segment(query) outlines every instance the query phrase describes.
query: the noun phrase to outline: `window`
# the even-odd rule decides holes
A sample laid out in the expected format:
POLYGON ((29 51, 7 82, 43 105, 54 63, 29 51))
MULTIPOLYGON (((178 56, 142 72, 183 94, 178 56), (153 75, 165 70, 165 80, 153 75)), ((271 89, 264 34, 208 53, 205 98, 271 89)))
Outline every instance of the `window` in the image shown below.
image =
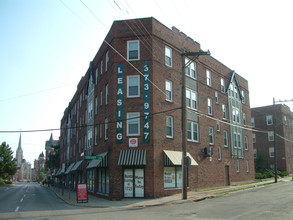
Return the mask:
POLYGON ((225 81, 222 77, 221 79, 221 92, 224 93, 225 93, 225 81))
POLYGON ((245 103, 245 94, 243 90, 241 90, 242 102, 244 105, 245 103))
POLYGON ((109 56, 109 51, 107 51, 106 54, 105 68, 106 73, 108 70, 109 56))
POLYGON ((127 59, 130 61, 135 60, 139 60, 140 58, 140 47, 139 42, 138 40, 135 40, 131 41, 127 41, 127 59))
POLYGON ((96 190, 100 193, 107 194, 109 194, 109 173, 108 168, 100 168, 99 166, 98 171, 98 190, 96 190))
POLYGON ((212 99, 210 98, 207 99, 208 107, 208 114, 211 115, 213 114, 212 105, 212 99))
POLYGON ((254 133, 252 133, 253 143, 256 143, 256 134, 254 133))
POLYGON ((268 141, 272 142, 273 140, 274 142, 274 132, 273 131, 269 131, 268 134, 268 141))
POLYGON ((98 126, 96 127, 95 128, 94 141, 95 145, 99 142, 97 141, 98 139, 98 126))
POLYGON ((171 116, 167 116, 166 119, 166 137, 171 138, 173 138, 173 117, 171 116))
POLYGON ((87 171, 87 179, 88 191, 93 192, 94 190, 94 169, 90 169, 88 170, 87 171))
POLYGON ((140 95, 140 89, 139 87, 140 83, 140 79, 139 81, 140 77, 137 75, 133 75, 135 76, 127 76, 127 97, 139 97, 140 95))
POLYGON ((198 78, 197 77, 196 68, 196 63, 194 62, 189 62, 191 61, 187 58, 185 58, 185 65, 188 65, 185 68, 185 74, 190 77, 194 79, 198 78))
POLYGON ((186 106, 192 109, 197 109, 197 95, 195 91, 188 89, 186 89, 186 106))
POLYGON ((224 134, 224 147, 228 147, 228 133, 225 129, 224 134))
POLYGON ((178 166, 174 166, 172 167, 164 167, 164 188, 181 188, 182 186, 182 167, 178 166))
POLYGON ((101 122, 100 127, 100 140, 102 138, 103 124, 101 122))
POLYGON ((251 126, 254 127, 255 127, 255 120, 252 116, 251 121, 251 126))
POLYGON ((250 161, 246 160, 246 172, 249 172, 249 162, 250 161))
POLYGON ((269 156, 270 158, 274 158, 275 157, 274 148, 275 147, 269 147, 269 156))
POLYGON ((267 125, 272 125, 273 123, 273 119, 272 115, 267 115, 266 118, 267 125))
POLYGON ((105 94, 106 92, 105 97, 105 104, 108 104, 109 91, 108 84, 106 84, 105 89, 105 94))
POLYGON ((215 98, 217 105, 219 102, 219 98, 218 93, 219 92, 215 91, 215 98))
POLYGON ((218 147, 218 160, 222 160, 222 151, 221 147, 218 147))
POLYGON ((207 84, 208 86, 212 86, 211 76, 211 72, 208 70, 206 70, 207 84))
POLYGON ((96 85, 98 81, 99 70, 98 66, 96 69, 95 75, 96 73, 96 85))
POLYGON ((237 164, 236 169, 239 174, 240 171, 240 163, 238 159, 236 162, 237 164))
POLYGON ((221 128, 221 125, 219 120, 217 120, 217 132, 220 132, 221 128))
POLYGON ((101 60, 100 65, 100 73, 102 76, 103 72, 103 60, 101 60))
POLYGON ((96 115, 98 111, 99 102, 98 104, 98 97, 95 97, 95 105, 96 103, 95 111, 96 115))
POLYGON ((227 115, 226 106, 225 104, 222 104, 222 111, 223 119, 227 119, 227 115))
POLYGON ((103 100, 103 93, 104 92, 100 91, 100 106, 102 106, 103 100))
POLYGON ((165 83, 166 97, 167 102, 168 101, 172 101, 172 82, 170 81, 166 81, 165 83))
POLYGON ((198 127, 198 123, 193 122, 189 121, 187 123, 187 140, 189 141, 198 142, 199 140, 199 134, 198 127))
POLYGON ((172 67, 172 49, 168 47, 165 47, 165 64, 170 67, 172 67))
POLYGON ((213 127, 209 127, 209 144, 213 145, 214 143, 214 134, 213 127))
POLYGON ((108 140, 108 120, 106 117, 105 122, 105 140, 108 140))
POLYGON ((248 140, 248 136, 245 136, 244 138, 244 142, 245 150, 248 150, 249 149, 248 140))
POLYGON ((246 113, 243 113, 243 125, 246 126, 247 124, 247 120, 246 113))
POLYGON ((257 159, 257 149, 254 149, 254 159, 257 159))
POLYGON ((136 136, 140 134, 140 129, 139 131, 140 125, 140 120, 139 116, 140 116, 138 112, 133 112, 135 113, 127 113, 127 135, 130 136, 136 136))

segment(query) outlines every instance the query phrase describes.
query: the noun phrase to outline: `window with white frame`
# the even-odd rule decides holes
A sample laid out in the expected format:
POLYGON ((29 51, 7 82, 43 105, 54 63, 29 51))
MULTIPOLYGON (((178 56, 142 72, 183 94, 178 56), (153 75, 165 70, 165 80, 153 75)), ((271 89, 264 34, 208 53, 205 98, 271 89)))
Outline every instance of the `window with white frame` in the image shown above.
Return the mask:
POLYGON ((223 134, 224 136, 224 147, 228 147, 228 133, 225 129, 223 134))
POLYGON ((172 49, 166 46, 165 49, 165 64, 170 67, 172 67, 172 49))
POLYGON ((255 120, 253 116, 251 119, 251 126, 254 127, 255 127, 255 120))
POLYGON ((165 86, 166 100, 168 101, 172 101, 172 82, 167 80, 165 82, 165 86))
POLYGON ((221 80, 221 92, 224 93, 225 93, 225 79, 223 78, 221 78, 220 82, 221 80))
POLYGON ((212 101, 212 99, 210 98, 207 99, 208 109, 208 114, 211 115, 213 114, 212 101))
POLYGON ((243 113, 243 125, 246 126, 247 124, 247 120, 246 113, 243 113))
POLYGON ((222 151, 221 147, 218 147, 218 160, 222 160, 222 151))
POLYGON ((206 76, 207 84, 208 86, 212 86, 211 72, 207 69, 206 72, 206 76))
POLYGON ((217 91, 215 91, 215 98, 217 105, 219 102, 219 96, 217 91))
POLYGON ((272 115, 267 115, 266 118, 267 125, 272 125, 273 123, 273 119, 272 115))
POLYGON ((241 90, 242 102, 244 105, 245 103, 245 94, 243 90, 241 90))
POLYGON ((244 139, 244 144, 245 150, 248 150, 249 149, 248 140, 248 136, 245 136, 244 139))
POLYGON ((140 133, 140 117, 139 119, 140 115, 139 112, 130 112, 132 113, 127 113, 127 136, 138 136, 140 133))
POLYGON ((193 109, 197 109, 197 93, 194 91, 190 89, 186 89, 186 106, 189 108, 193 109))
POLYGON ((256 143, 256 135, 257 134, 253 133, 252 134, 253 143, 256 143))
POLYGON ((217 120, 217 132, 220 132, 221 128, 220 120, 217 120))
POLYGON ((104 124, 105 128, 105 140, 108 140, 108 133, 109 135, 108 128, 108 120, 106 117, 105 122, 105 126, 104 124))
POLYGON ((171 138, 173 138, 173 117, 171 116, 167 116, 166 119, 166 137, 171 138))
POLYGON ((275 147, 269 147, 269 156, 270 158, 274 158, 275 157, 274 148, 275 147))
POLYGON ((273 140, 274 142, 274 132, 272 131, 268 131, 268 141, 272 142, 273 140))
POLYGON ((130 41, 127 41, 127 59, 130 61, 139 60, 140 58, 140 47, 139 40, 134 40, 130 41))
POLYGON ((109 61, 109 51, 107 51, 106 54, 105 68, 105 71, 108 71, 108 67, 109 63, 108 65, 109 61))
POLYGON ((185 74, 190 77, 194 79, 197 79, 196 67, 196 63, 194 62, 190 62, 190 59, 186 58, 185 59, 185 65, 188 65, 185 68, 185 74))
POLYGON ((127 97, 139 97, 140 95, 140 76, 138 75, 130 75, 132 76, 127 76, 127 97))
POLYGON ((214 143, 214 131, 213 127, 209 127, 209 144, 213 145, 214 143))
POLYGON ((108 84, 106 84, 105 89, 105 94, 106 92, 105 97, 105 104, 108 104, 109 96, 109 90, 108 86, 109 88, 108 84))
POLYGON ((188 141, 197 142, 199 141, 199 134, 198 127, 198 123, 190 121, 188 121, 187 124, 187 139, 188 141))
POLYGON ((222 111, 223 119, 227 119, 227 114, 226 105, 224 104, 222 104, 222 111))
POLYGON ((246 160, 246 172, 249 172, 249 162, 250 161, 246 160))

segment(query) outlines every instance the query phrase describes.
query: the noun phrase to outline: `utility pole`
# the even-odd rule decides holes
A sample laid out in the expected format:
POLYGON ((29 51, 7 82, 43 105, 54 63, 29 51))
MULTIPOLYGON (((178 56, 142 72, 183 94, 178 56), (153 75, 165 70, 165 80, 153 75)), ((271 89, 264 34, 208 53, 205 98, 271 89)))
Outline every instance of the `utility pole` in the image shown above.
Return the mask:
POLYGON ((197 52, 186 52, 181 54, 182 56, 182 200, 186 200, 187 198, 187 169, 186 150, 187 140, 186 135, 187 131, 186 110, 187 110, 186 105, 186 83, 185 68, 187 67, 193 62, 201 55, 210 55, 210 51, 204 52, 205 51, 201 51, 197 52), (192 59, 189 60, 189 62, 185 63, 185 57, 188 56, 192 56, 192 59))

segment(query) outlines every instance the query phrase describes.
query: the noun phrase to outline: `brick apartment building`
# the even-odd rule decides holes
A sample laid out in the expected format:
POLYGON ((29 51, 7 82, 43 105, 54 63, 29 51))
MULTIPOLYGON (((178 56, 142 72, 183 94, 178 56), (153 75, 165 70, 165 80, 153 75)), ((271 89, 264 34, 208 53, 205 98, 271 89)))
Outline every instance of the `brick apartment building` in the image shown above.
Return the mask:
POLYGON ((280 104, 276 104, 274 109, 274 105, 259 107, 251 109, 252 121, 252 126, 260 130, 266 132, 253 132, 253 142, 255 154, 255 165, 260 168, 274 169, 275 165, 275 155, 276 155, 277 165, 277 169, 283 171, 287 171, 292 174, 293 164, 293 145, 292 141, 293 135, 293 114, 288 106, 280 104), (276 138, 274 140, 274 128, 275 126, 276 138), (276 154, 274 148, 274 142, 276 145, 276 154), (274 124, 274 113, 276 122, 274 124))
POLYGON ((181 163, 182 153, 182 76, 183 62, 193 61, 185 68, 187 118, 187 154, 190 165, 187 172, 189 190, 203 187, 228 185, 232 182, 254 179, 254 163, 251 131, 244 129, 251 116, 249 102, 248 82, 243 78, 211 56, 199 56, 194 61, 192 57, 182 57, 183 52, 201 52, 200 44, 175 28, 169 29, 152 17, 132 20, 115 21, 101 46, 78 85, 77 90, 65 111, 61 123, 60 151, 61 161, 57 176, 73 187, 80 182, 87 182, 89 191, 95 195, 112 199, 120 199, 124 197, 138 197, 153 198, 181 192, 182 182, 182 167, 181 163), (88 156, 99 156, 94 158, 88 156))

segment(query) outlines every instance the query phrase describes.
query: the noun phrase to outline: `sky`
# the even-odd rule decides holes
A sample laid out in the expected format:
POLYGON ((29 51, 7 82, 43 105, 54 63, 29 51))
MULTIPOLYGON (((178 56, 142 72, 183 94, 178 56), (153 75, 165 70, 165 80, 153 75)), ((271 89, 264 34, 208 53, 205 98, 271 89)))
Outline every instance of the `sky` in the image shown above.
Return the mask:
MULTIPOLYGON (((289 0, 281 0, 277 1, 267 0, 152 0, 145 1, 131 0, 0 0, 0 143, 5 142, 16 152, 21 132, 24 158, 32 164, 42 151, 45 152, 45 144, 52 132, 54 140, 59 138, 60 121, 64 112, 75 92, 79 81, 86 72, 90 62, 94 57, 114 21, 135 18, 148 17, 152 16, 169 28, 174 26, 201 44, 203 50, 210 50, 212 56, 231 69, 248 80, 250 96, 250 107, 257 107, 273 104, 273 97, 277 100, 293 100, 292 87, 292 68, 293 34, 292 27, 293 15, 292 11, 293 2, 289 0), (41 132, 36 130, 47 130, 41 132)), ((293 101, 286 103, 293 112, 293 101)))

